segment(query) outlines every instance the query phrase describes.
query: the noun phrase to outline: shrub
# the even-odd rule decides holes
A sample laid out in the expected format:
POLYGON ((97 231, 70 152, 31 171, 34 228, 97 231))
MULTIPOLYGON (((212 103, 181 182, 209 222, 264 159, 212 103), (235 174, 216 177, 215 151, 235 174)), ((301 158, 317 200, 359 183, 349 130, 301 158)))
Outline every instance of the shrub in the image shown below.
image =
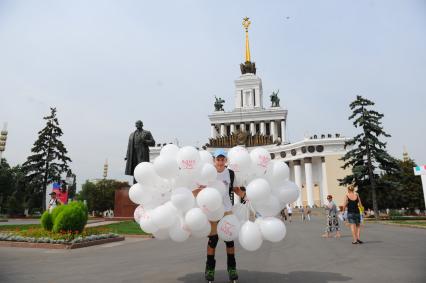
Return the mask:
POLYGON ((40 223, 41 221, 41 226, 46 230, 51 231, 53 226, 52 215, 48 212, 50 211, 46 211, 42 214, 41 218, 40 223))
POLYGON ((52 222, 54 225, 55 221, 55 220, 59 214, 61 214, 63 210, 68 206, 66 205, 60 205, 56 207, 55 207, 51 213, 52 222))
POLYGON ((88 219, 87 210, 85 206, 82 202, 72 202, 72 203, 65 205, 63 209, 56 217, 53 222, 53 232, 70 231, 81 233, 86 225, 88 219))

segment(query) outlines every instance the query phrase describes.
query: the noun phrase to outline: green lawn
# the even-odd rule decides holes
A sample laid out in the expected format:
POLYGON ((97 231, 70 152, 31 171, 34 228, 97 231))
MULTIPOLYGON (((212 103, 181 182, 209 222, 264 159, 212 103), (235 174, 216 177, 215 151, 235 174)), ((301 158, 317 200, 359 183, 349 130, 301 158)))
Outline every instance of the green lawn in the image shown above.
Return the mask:
POLYGON ((130 234, 145 235, 149 234, 142 230, 137 222, 133 221, 123 221, 125 222, 120 222, 103 226, 100 226, 108 229, 112 232, 118 234, 130 234))
MULTIPOLYGON (((148 235, 140 228, 139 224, 134 221, 126 221, 122 222, 118 222, 113 224, 99 226, 87 229, 94 230, 101 230, 113 233, 120 234, 129 234, 144 235, 148 235)), ((37 229, 41 228, 41 224, 27 224, 25 225, 0 225, 0 232, 9 231, 26 231, 32 229, 37 229)))
POLYGON ((19 231, 27 230, 31 228, 32 229, 39 228, 42 226, 39 224, 24 224, 20 225, 0 225, 0 231, 8 231, 21 230, 19 231))
POLYGON ((393 220, 388 222, 398 224, 405 225, 414 225, 419 226, 426 227, 426 221, 416 220, 393 220))

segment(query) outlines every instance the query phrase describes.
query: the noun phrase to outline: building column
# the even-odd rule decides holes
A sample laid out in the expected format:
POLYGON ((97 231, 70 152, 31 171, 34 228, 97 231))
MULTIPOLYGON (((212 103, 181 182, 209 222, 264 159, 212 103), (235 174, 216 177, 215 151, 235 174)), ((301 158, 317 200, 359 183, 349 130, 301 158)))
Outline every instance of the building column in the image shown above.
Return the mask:
POLYGON ((273 137, 273 141, 274 143, 277 139, 277 134, 275 121, 270 121, 270 132, 273 137))
POLYGON ((251 122, 250 125, 250 131, 251 135, 255 135, 256 131, 254 122, 251 122))
POLYGON ((302 185, 302 176, 301 165, 301 161, 299 160, 295 160, 293 161, 295 176, 295 184, 299 187, 300 193, 298 198, 296 202, 296 204, 298 207, 302 206, 302 191, 301 193, 302 185))
POLYGON ((220 135, 222 136, 226 136, 226 129, 224 124, 221 124, 220 127, 220 135))
POLYGON ((211 138, 213 138, 213 139, 217 137, 217 132, 214 124, 211 124, 211 138))
POLYGON ((266 130, 265 123, 263 120, 260 124, 260 132, 262 135, 266 135, 266 130))
POLYGON ((310 157, 306 157, 305 159, 304 157, 305 169, 305 175, 306 181, 305 179, 307 194, 307 198, 308 206, 311 207, 314 205, 313 192, 313 185, 312 166, 312 158, 310 157))
POLYGON ((322 203, 320 204, 324 205, 326 203, 327 197, 329 193, 328 189, 327 174, 326 168, 325 157, 321 157, 321 164, 322 172, 321 177, 322 175, 321 186, 322 190, 321 188, 322 194, 321 198, 322 203))
POLYGON ((242 123, 240 125, 240 130, 245 132, 245 125, 246 124, 242 123))
POLYGON ((230 129, 231 135, 235 133, 235 125, 233 122, 230 126, 230 129))
POLYGON ((286 140, 286 124, 285 120, 281 120, 281 136, 282 144, 285 144, 286 140))

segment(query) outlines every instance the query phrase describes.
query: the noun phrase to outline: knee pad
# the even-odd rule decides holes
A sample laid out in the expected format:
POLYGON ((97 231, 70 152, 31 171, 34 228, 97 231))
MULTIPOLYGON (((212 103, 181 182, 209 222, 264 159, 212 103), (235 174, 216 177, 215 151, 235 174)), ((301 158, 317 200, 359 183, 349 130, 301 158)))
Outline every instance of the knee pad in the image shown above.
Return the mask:
POLYGON ((214 249, 215 249, 217 245, 219 238, 218 240, 218 235, 213 235, 208 237, 209 239, 208 243, 209 247, 213 248, 214 249))
POLYGON ((231 248, 234 247, 234 241, 225 241, 226 246, 227 248, 231 248))

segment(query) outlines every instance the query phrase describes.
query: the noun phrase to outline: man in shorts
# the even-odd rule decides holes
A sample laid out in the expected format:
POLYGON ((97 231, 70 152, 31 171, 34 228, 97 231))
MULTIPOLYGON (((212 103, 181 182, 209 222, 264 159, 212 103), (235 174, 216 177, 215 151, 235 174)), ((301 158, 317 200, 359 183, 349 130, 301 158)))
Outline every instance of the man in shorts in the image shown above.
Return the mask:
MULTIPOLYGON (((243 200, 246 194, 244 187, 234 187, 235 173, 226 167, 227 159, 227 152, 223 149, 218 149, 213 153, 214 165, 217 171, 217 180, 222 181, 229 190, 230 191, 223 196, 223 202, 225 209, 225 215, 232 214, 232 208, 234 201, 234 193, 238 195, 243 200)), ((214 281, 215 265, 215 251, 219 238, 218 239, 217 229, 218 221, 216 222, 211 222, 211 234, 210 232, 207 248, 207 258, 205 272, 205 277, 206 281, 210 282, 214 281)), ((234 241, 225 241, 227 256, 227 269, 230 281, 235 283, 238 278, 236 267, 234 241)), ((199 188, 193 191, 195 196, 205 187, 201 185, 199 188)))

